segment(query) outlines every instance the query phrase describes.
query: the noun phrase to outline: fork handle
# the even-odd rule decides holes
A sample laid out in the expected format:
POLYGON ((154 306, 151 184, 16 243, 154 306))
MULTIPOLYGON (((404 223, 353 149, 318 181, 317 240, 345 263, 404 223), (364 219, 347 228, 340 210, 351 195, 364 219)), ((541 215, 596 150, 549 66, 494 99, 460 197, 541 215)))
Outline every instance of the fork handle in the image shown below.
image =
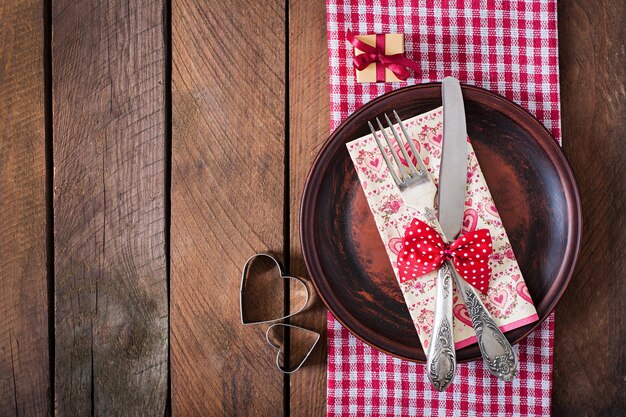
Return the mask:
POLYGON ((427 361, 427 374, 434 387, 439 391, 444 391, 452 381, 454 377, 456 365, 456 354, 455 350, 452 324, 453 300, 453 284, 452 271, 454 268, 450 262, 446 261, 439 270, 436 282, 435 313, 431 338, 428 350, 427 361))
POLYGON ((493 375, 504 381, 511 381, 517 373, 517 359, 511 345, 497 325, 490 314, 481 301, 475 289, 459 276, 457 272, 453 268, 453 275, 458 289, 466 306, 474 328, 481 353, 484 361, 493 375))

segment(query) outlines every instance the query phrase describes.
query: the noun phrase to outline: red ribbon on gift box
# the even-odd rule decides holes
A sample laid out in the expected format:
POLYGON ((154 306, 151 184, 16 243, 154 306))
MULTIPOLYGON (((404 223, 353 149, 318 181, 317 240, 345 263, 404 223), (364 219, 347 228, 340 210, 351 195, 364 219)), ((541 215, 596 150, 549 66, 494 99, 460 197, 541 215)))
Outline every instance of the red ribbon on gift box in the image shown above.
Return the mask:
POLYGON ((418 63, 407 58, 403 53, 388 55, 385 54, 385 34, 376 34, 376 47, 369 45, 360 40, 349 30, 347 32, 347 40, 357 49, 363 52, 362 54, 353 56, 353 64, 356 69, 360 71, 365 69, 372 63, 376 63, 376 74, 377 82, 383 82, 386 80, 385 73, 386 68, 392 71, 397 78, 404 81, 408 78, 409 74, 407 67, 417 71, 421 68, 418 63))

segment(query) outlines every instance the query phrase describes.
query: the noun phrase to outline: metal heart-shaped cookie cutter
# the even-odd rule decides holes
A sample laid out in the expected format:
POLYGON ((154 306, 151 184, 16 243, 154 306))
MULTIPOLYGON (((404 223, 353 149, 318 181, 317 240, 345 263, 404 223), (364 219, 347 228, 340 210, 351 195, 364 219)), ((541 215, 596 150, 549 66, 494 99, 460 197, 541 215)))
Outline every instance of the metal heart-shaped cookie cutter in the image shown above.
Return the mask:
POLYGON ((285 320, 298 314, 304 310, 309 302, 310 296, 309 290, 304 281, 300 278, 285 274, 284 268, 281 262, 275 257, 268 253, 258 253, 248 258, 244 265, 242 272, 240 291, 240 317, 242 325, 251 325, 267 323, 274 323, 268 327, 265 333, 266 342, 272 347, 278 351, 276 358, 276 365, 279 370, 287 375, 296 372, 304 363, 314 349, 321 337, 320 333, 299 326, 286 323, 275 323, 278 321, 285 320), (280 279, 292 280, 299 283, 305 291, 306 295, 305 301, 297 311, 280 317, 263 320, 250 321, 245 319, 244 297, 246 286, 249 280, 249 273, 252 262, 261 257, 268 258, 275 264, 278 269, 280 279), (315 335, 315 339, 303 357, 293 369, 288 369, 280 365, 280 356, 285 354, 283 349, 270 341, 270 333, 274 328, 282 327, 288 335, 291 329, 315 335))

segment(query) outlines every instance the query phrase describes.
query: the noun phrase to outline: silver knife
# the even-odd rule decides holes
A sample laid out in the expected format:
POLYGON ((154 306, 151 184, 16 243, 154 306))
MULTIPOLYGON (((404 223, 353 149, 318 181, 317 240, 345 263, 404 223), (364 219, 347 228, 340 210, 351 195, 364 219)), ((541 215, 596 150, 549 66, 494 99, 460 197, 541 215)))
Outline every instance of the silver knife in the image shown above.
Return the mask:
MULTIPOLYGON (((442 87, 443 113, 443 144, 438 193, 438 218, 445 240, 455 240, 461 232, 467 183, 467 138, 464 106, 460 83, 454 77, 448 77, 443 80, 442 87)), ((512 347, 482 303, 475 289, 460 277, 450 261, 446 261, 447 268, 441 268, 438 275, 452 275, 470 316, 484 361, 493 375, 505 381, 510 381, 517 373, 517 361, 512 347)), ((446 307, 445 317, 451 317, 451 303, 446 307)), ((437 321, 437 309, 434 320, 437 321)))
MULTIPOLYGON (((449 77, 443 80, 442 87, 443 113, 443 148, 438 191, 439 209, 439 223, 443 239, 447 242, 454 240, 461 230, 462 224, 466 183, 467 149, 465 137, 465 124, 463 102, 459 84, 456 79, 449 77), (464 175, 462 182, 460 175, 464 175)), ((439 269, 436 281, 435 309, 431 339, 429 343, 427 359, 427 374, 434 387, 439 391, 445 390, 453 380, 456 366, 456 353, 454 343, 452 320, 453 306, 452 284, 454 268, 451 262, 447 261, 439 269)))

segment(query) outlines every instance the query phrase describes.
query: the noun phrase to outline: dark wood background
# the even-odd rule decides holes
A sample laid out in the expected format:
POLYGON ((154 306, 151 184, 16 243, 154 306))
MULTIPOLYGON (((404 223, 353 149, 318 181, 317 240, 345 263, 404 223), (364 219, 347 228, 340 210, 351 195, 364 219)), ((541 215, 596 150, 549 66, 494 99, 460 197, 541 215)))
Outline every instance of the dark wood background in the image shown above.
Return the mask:
MULTIPOLYGON (((247 256, 261 250, 281 254, 291 273, 308 279, 299 248, 298 223, 299 201, 310 162, 329 133, 329 101, 324 0, 268 2, 168 0, 96 2, 13 0, 0 3, 0 322, 0 416, 166 415, 185 416, 325 416, 325 342, 316 350, 304 369, 286 378, 273 369, 274 352, 264 343, 263 328, 240 326, 238 306, 239 273, 247 256)), ((559 2, 559 31, 564 150, 577 177, 583 201, 584 231, 580 260, 574 278, 556 311, 553 415, 619 416, 626 412, 625 320, 626 228, 626 169, 625 6, 622 0, 597 1, 569 0, 559 2)), ((326 312, 317 298, 312 307, 293 321, 324 333, 326 312)))

